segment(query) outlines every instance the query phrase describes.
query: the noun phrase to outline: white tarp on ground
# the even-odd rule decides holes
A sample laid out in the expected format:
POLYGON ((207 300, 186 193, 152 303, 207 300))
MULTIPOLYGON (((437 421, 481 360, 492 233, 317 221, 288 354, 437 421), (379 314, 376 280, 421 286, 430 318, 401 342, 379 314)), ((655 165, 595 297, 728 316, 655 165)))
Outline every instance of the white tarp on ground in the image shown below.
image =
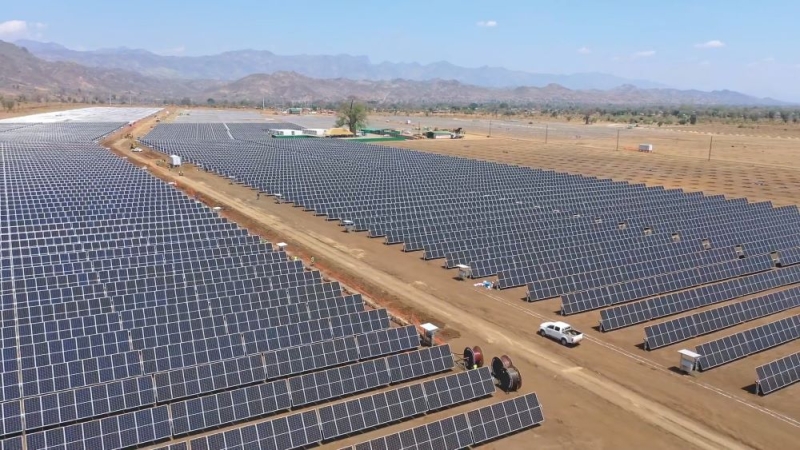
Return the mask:
POLYGON ((91 107, 71 110, 51 112, 11 118, 0 120, 0 123, 49 123, 72 122, 133 122, 145 118, 162 110, 162 108, 118 107, 91 107))

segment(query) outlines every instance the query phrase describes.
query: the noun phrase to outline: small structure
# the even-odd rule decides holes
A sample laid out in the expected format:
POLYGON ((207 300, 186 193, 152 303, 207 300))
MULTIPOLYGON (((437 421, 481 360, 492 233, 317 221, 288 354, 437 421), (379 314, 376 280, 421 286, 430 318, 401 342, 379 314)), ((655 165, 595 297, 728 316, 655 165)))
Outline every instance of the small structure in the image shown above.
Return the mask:
POLYGON ((291 108, 288 108, 287 113, 290 114, 302 114, 303 110, 303 108, 295 107, 291 108))
POLYGON ((330 128, 327 135, 329 137, 353 137, 354 135, 350 130, 343 128, 330 128))
POLYGON ((423 328, 424 334, 423 339, 426 344, 433 347, 435 333, 437 332, 439 328, 431 323, 425 323, 421 325, 422 330, 423 328))
POLYGON ((298 137, 309 137, 303 133, 303 130, 287 129, 272 129, 268 131, 273 138, 298 137))
POLYGON ((181 166, 181 157, 177 155, 171 155, 169 156, 170 160, 170 167, 177 167, 181 166))
POLYGON ((342 223, 344 227, 346 232, 350 233, 355 231, 355 225, 353 221, 349 220, 343 220, 342 223))
POLYGON ((463 280, 468 278, 472 278, 472 273, 471 268, 467 265, 463 264, 459 264, 455 266, 458 268, 458 278, 459 280, 463 280))
POLYGON ((288 244, 284 242, 280 242, 276 244, 277 251, 285 251, 285 250, 288 245, 288 244))
POLYGON ((699 359, 702 355, 686 349, 682 349, 678 351, 681 357, 680 361, 679 368, 682 372, 689 374, 695 371, 698 367, 697 363, 699 359))
POLYGON ((302 133, 309 136, 318 137, 323 137, 327 136, 328 132, 328 129, 311 128, 307 128, 302 130, 302 133))
POLYGON ((430 139, 452 139, 454 138, 454 134, 452 132, 446 131, 429 131, 426 133, 426 137, 430 139))
POLYGON ((640 144, 638 148, 639 151, 642 152, 652 152, 653 150, 653 145, 651 144, 640 144))

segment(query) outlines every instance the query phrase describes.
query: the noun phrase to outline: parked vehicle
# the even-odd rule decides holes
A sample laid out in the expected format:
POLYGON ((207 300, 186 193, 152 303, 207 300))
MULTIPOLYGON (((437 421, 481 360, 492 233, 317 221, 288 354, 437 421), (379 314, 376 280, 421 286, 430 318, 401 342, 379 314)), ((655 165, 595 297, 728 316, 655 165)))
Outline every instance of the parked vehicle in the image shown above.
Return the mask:
POLYGON ((542 336, 550 338, 560 342, 563 346, 573 346, 578 344, 583 338, 583 334, 577 330, 573 329, 568 323, 557 321, 559 322, 545 322, 540 325, 538 333, 542 336))

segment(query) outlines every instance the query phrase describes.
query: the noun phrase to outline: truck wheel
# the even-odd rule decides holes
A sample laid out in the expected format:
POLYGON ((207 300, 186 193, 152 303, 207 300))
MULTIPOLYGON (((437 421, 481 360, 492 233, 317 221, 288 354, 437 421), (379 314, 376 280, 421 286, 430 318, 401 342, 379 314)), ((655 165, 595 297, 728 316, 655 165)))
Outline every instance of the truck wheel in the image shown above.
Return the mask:
POLYGON ((538 332, 539 335, 543 337, 546 335, 545 331, 540 329, 538 332))
POLYGON ((567 346, 567 342, 565 338, 561 338, 560 342, 563 346, 567 346))

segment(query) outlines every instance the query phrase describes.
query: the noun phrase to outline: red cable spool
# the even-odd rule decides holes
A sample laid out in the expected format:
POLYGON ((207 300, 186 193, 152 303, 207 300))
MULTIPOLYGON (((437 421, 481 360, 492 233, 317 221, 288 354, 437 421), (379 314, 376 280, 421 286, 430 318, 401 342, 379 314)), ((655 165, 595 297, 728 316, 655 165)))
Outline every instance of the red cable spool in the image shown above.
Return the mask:
POLYGON ((483 352, 479 346, 475 346, 472 348, 466 347, 463 354, 465 365, 467 369, 471 369, 474 367, 483 367, 483 352))
POLYGON ((506 392, 512 392, 516 391, 522 387, 522 379, 521 375, 517 369, 513 366, 504 369, 501 375, 500 380, 501 388, 506 392))
POLYGON ((505 368, 513 367, 513 363, 511 359, 508 355, 503 355, 499 357, 493 357, 492 362, 492 371, 494 376, 499 379, 505 368))
POLYGON ((478 367, 483 367, 484 363, 484 358, 482 350, 479 346, 474 346, 472 350, 473 350, 474 358, 474 364, 478 367))

